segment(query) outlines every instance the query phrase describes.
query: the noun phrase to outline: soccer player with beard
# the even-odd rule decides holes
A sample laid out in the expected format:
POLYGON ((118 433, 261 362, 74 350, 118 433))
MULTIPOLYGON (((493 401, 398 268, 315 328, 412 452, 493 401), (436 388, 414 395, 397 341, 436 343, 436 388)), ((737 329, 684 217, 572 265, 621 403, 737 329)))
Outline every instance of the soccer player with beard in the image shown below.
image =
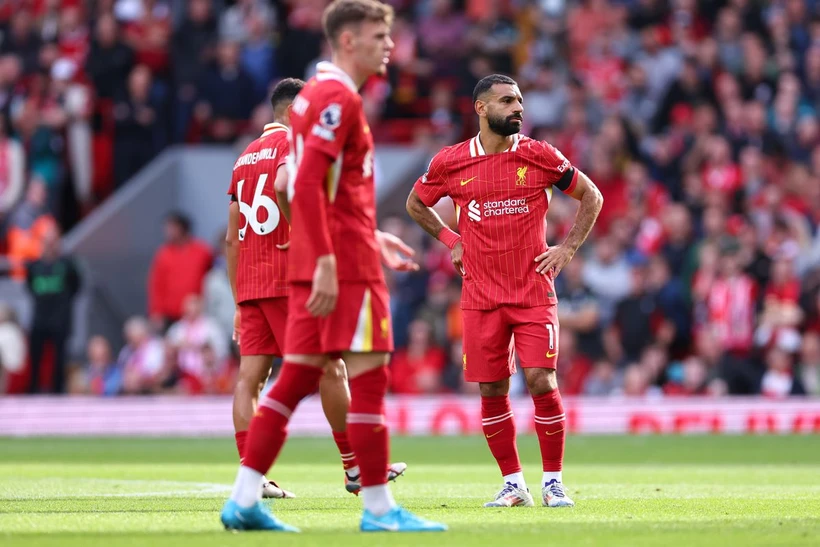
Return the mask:
MULTIPOLYGON (((288 175, 286 160, 289 154, 290 117, 292 102, 306 83, 300 80, 289 78, 278 82, 270 97, 275 122, 266 125, 263 133, 244 150, 235 164, 228 193, 231 197, 227 234, 227 271, 237 308, 234 323, 234 339, 239 346, 241 356, 239 376, 234 392, 233 417, 237 449, 242 463, 251 418, 255 412, 260 392, 269 375, 274 357, 282 357, 288 314, 288 276, 287 255, 290 217, 287 197, 288 175)), ((341 359, 336 359, 326 368, 319 385, 323 409, 330 425, 345 468, 345 484, 348 491, 357 495, 360 488, 358 466, 346 432, 346 417, 350 401, 344 365, 341 359)), ((263 479, 262 494, 263 498, 292 498, 296 496, 271 481, 263 479)), ((404 472, 407 466, 399 461, 388 468, 388 480, 393 480, 404 472)))
POLYGON ((227 529, 250 530, 299 531, 275 518, 260 501, 260 482, 284 446, 289 418, 301 400, 315 391, 325 370, 336 358, 343 357, 347 368, 351 398, 347 421, 347 435, 359 466, 364 510, 360 526, 361 531, 446 531, 445 525, 424 520, 397 506, 387 485, 389 438, 383 411, 388 382, 387 364, 392 345, 388 292, 380 261, 395 269, 411 270, 419 267, 401 254, 412 255, 412 250, 396 237, 376 231, 375 194, 373 175, 373 136, 366 121, 358 88, 372 75, 384 72, 393 43, 389 36, 393 18, 393 8, 376 0, 336 0, 325 9, 322 23, 333 52, 333 63, 319 63, 317 74, 294 100, 291 111, 291 188, 291 243, 294 253, 289 258, 290 290, 284 361, 277 381, 261 402, 251 422, 245 453, 231 496, 223 508, 220 518, 227 529))
POLYGON ((566 422, 555 371, 559 347, 559 330, 554 279, 575 254, 591 230, 604 202, 600 192, 588 177, 576 168, 552 145, 519 134, 523 120, 523 98, 515 80, 502 75, 490 75, 481 80, 475 87, 473 98, 480 125, 480 134, 467 141, 442 149, 432 160, 427 172, 415 184, 407 200, 407 211, 418 224, 451 249, 453 263, 463 277, 463 365, 465 380, 480 383, 483 430, 490 449, 499 466, 504 482, 502 489, 485 507, 533 506, 533 499, 527 488, 517 450, 515 424, 509 398, 509 378, 515 371, 515 352, 519 357, 535 409, 535 427, 541 450, 543 468, 542 505, 551 507, 574 506, 563 485, 562 472, 566 422), (565 241, 548 249, 546 241, 546 215, 554 188, 581 202, 576 219, 565 241), (450 196, 458 208, 458 234, 448 228, 432 208, 443 196, 450 196))

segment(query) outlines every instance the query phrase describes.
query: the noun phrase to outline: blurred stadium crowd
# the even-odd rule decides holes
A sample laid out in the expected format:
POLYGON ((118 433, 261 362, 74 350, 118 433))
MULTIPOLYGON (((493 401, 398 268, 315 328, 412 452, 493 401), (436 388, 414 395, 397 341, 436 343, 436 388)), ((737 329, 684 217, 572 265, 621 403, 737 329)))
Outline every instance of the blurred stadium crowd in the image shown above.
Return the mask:
MULTIPOLYGON (((398 14, 393 35, 396 44, 387 78, 369 81, 362 92, 377 142, 413 143, 436 150, 473 134, 476 128, 470 95, 476 80, 494 71, 515 75, 525 96, 525 134, 550 141, 599 185, 605 197, 604 210, 592 237, 559 278, 562 393, 569 395, 820 394, 820 3, 815 0, 537 0, 392 0, 398 14)), ((14 275, 37 295, 44 287, 24 264, 56 246, 59 230, 67 229, 172 142, 248 143, 271 118, 264 99, 272 83, 285 76, 309 77, 315 62, 328 56, 321 35, 322 0, 194 0, 174 2, 159 0, 6 0, 0 2, 0 243, 14 275)), ((230 337, 233 310, 221 250, 189 237, 185 218, 172 217, 152 271, 150 317, 130 319, 124 328, 128 343, 117 356, 105 339, 92 338, 86 358, 55 389, 103 394, 160 392, 229 393, 237 364, 230 337), (174 273, 171 293, 156 288, 182 255, 189 271, 174 273)), ((405 217, 382 218, 383 227, 413 243, 424 269, 415 274, 390 275, 397 349, 392 361, 394 393, 444 393, 475 389, 461 383, 459 283, 446 248, 426 237, 405 217)), ((28 340, 9 312, 0 313, 0 362, 21 361, 28 345, 61 338, 52 326, 33 326, 28 340)), ((548 242, 559 242, 572 224, 575 206, 557 196, 550 205, 548 242)), ((452 207, 442 203, 440 212, 454 224, 452 207)), ((61 285, 67 298, 77 289, 69 283, 61 285)))

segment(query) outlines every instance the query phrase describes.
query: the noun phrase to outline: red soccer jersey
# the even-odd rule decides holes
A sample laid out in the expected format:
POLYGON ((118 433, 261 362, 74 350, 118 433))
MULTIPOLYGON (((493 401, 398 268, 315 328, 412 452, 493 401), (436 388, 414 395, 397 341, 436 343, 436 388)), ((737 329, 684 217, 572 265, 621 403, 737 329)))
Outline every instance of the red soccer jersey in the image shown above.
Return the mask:
POLYGON ((288 130, 286 126, 276 123, 265 125, 265 132, 249 145, 234 165, 232 180, 228 192, 239 202, 240 210, 239 234, 240 250, 237 271, 237 295, 238 303, 251 300, 286 296, 288 284, 287 271, 287 252, 275 247, 288 242, 289 228, 287 221, 280 211, 275 193, 274 184, 278 169, 284 164, 289 153, 288 130))
POLYGON ((331 63, 323 62, 318 65, 317 75, 309 81, 294 101, 291 116, 291 142, 293 151, 291 167, 292 195, 292 247, 295 253, 291 256, 290 275, 291 281, 303 282, 312 280, 318 256, 333 252, 337 260, 337 273, 339 281, 360 281, 383 280, 379 247, 375 237, 376 219, 373 161, 374 148, 372 135, 364 114, 361 98, 354 83, 346 73, 331 63), (334 161, 326 172, 316 173, 317 166, 301 161, 306 150, 322 153, 334 161), (323 185, 315 184, 319 180, 325 181, 323 185))
POLYGON ((432 160, 427 173, 415 183, 415 190, 425 205, 432 206, 443 196, 450 195, 459 210, 458 225, 462 237, 464 276, 461 308, 485 310, 507 305, 530 307, 555 304, 557 300, 552 278, 536 273, 535 258, 546 250, 546 217, 553 186, 570 193, 577 182, 577 173, 568 160, 550 144, 517 134, 511 148, 502 153, 486 155, 478 137, 443 149, 432 160))

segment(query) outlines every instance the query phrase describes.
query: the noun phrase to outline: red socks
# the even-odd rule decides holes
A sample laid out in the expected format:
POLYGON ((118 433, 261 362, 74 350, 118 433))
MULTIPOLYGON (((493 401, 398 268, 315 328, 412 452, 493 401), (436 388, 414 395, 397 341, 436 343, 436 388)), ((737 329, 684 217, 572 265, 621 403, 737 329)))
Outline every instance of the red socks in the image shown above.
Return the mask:
POLYGON ((388 371, 386 366, 382 366, 350 379, 349 383, 351 395, 351 404, 347 419, 347 435, 359 466, 362 487, 376 486, 386 484, 389 453, 389 437, 385 419, 384 400, 388 384, 388 371))
POLYGON ((348 438, 347 431, 340 432, 334 431, 331 433, 339 451, 344 468, 346 471, 357 466, 355 454, 352 449, 348 438))
POLYGON ((555 389, 551 392, 533 397, 535 409, 535 427, 541 451, 543 467, 544 472, 557 472, 562 470, 562 465, 566 435, 565 427, 566 423, 565 415, 559 390, 555 389))
POLYGON ((505 476, 522 471, 516 444, 516 428, 508 394, 503 396, 481 397, 481 410, 483 431, 491 452, 497 461, 502 475, 505 476))
POLYGON ((244 448, 247 440, 248 430, 244 431, 240 431, 235 433, 235 437, 237 449, 240 459, 240 463, 244 462, 243 461, 244 448))
POLYGON ((268 472, 284 444, 287 433, 286 427, 291 415, 301 400, 311 394, 317 389, 324 370, 318 367, 285 362, 275 383, 268 393, 260 399, 258 408, 251 422, 246 442, 245 452, 243 456, 243 465, 264 474, 268 472))

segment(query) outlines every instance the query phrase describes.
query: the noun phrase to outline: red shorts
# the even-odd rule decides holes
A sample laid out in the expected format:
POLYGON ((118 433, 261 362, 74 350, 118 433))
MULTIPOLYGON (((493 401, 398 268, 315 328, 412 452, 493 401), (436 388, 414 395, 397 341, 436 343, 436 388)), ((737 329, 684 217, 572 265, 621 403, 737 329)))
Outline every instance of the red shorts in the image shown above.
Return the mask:
POLYGON ((265 355, 282 356, 288 313, 288 297, 270 298, 246 301, 239 304, 240 314, 240 355, 265 355))
POLYGON ((465 380, 471 382, 496 382, 509 377, 516 372, 515 356, 517 352, 523 368, 555 368, 558 354, 558 333, 559 327, 556 304, 528 308, 505 306, 492 310, 463 310, 463 367, 465 380))
POLYGON ((329 316, 322 318, 313 317, 308 311, 306 306, 311 290, 311 283, 292 283, 290 291, 289 314, 285 339, 288 354, 304 355, 325 354, 335 354, 343 352, 393 352, 393 341, 388 289, 383 281, 343 282, 339 282, 339 295, 335 309, 329 316))

